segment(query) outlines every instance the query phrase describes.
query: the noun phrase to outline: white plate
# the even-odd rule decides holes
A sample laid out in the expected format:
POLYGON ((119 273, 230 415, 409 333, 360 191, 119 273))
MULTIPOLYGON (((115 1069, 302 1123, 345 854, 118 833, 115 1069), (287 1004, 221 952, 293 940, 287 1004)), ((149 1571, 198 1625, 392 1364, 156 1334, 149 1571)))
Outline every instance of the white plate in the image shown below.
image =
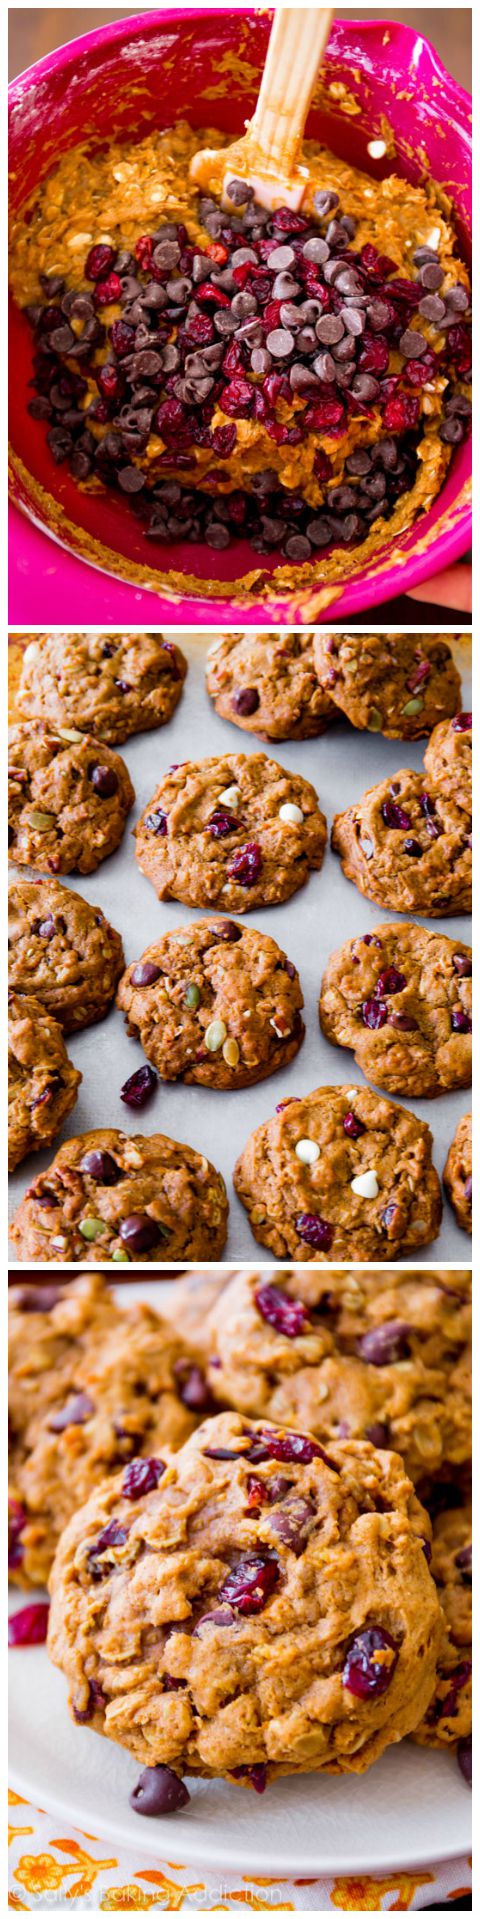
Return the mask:
MULTIPOLYGON (((126 1752, 87 1728, 76 1728, 68 1716, 64 1676, 51 1666, 44 1647, 13 1648, 10 1655, 10 1784, 24 1798, 77 1828, 158 1861, 165 1856, 217 1872, 282 1876, 374 1872, 429 1866, 442 1857, 455 1857, 470 1850, 470 1796, 452 1754, 423 1750, 408 1742, 390 1750, 363 1776, 308 1775, 276 1781, 262 1797, 240 1787, 209 1781, 189 1781, 190 1808, 165 1820, 140 1819, 129 1806, 129 1794, 142 1768, 126 1752)), ((11 1610, 24 1602, 17 1592, 11 1610)))
MULTIPOLYGON (((289 902, 247 914, 245 923, 274 936, 298 968, 305 999, 306 1039, 298 1056, 272 1079, 230 1095, 181 1082, 160 1084, 145 1111, 137 1113, 121 1104, 120 1089, 126 1078, 145 1061, 139 1042, 128 1038, 121 1014, 113 1008, 106 1020, 70 1038, 67 1046, 75 1066, 84 1074, 78 1100, 53 1147, 22 1162, 10 1178, 10 1217, 33 1178, 46 1169, 63 1139, 99 1127, 117 1127, 128 1133, 161 1131, 207 1155, 225 1177, 230 1204, 229 1230, 225 1257, 236 1262, 253 1260, 259 1253, 246 1213, 232 1186, 233 1166, 250 1133, 271 1116, 278 1101, 290 1094, 303 1095, 316 1086, 366 1084, 351 1052, 328 1043, 318 1024, 318 1000, 321 977, 330 953, 348 939, 396 917, 367 901, 345 878, 339 862, 328 847, 323 867, 289 902)), ((136 862, 130 829, 169 764, 210 754, 263 752, 314 783, 330 829, 333 816, 372 785, 406 765, 421 770, 426 741, 411 744, 357 731, 342 721, 318 739, 269 745, 218 717, 204 686, 204 644, 197 636, 175 630, 189 657, 189 670, 182 698, 169 727, 130 739, 122 749, 138 797, 120 849, 87 879, 73 875, 66 882, 93 904, 99 904, 124 938, 126 963, 131 964, 156 937, 199 916, 176 902, 159 902, 136 862)), ((446 1093, 432 1100, 396 1099, 429 1125, 434 1139, 434 1163, 440 1176, 460 1117, 471 1107, 469 1090, 446 1093)), ((440 1236, 421 1252, 421 1264, 468 1261, 471 1245, 445 1200, 440 1236)), ((468 942, 471 937, 469 916, 426 922, 434 930, 468 942)), ((458 650, 464 706, 470 706, 469 636, 458 650)), ((272 1256, 263 1249, 262 1264, 271 1263, 272 1256)))

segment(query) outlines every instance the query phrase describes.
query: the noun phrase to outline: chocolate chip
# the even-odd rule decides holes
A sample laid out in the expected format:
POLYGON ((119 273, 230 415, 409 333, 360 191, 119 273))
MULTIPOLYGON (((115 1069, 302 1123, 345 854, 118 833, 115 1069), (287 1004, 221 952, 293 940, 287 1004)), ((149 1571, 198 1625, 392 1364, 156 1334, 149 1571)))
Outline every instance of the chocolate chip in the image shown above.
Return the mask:
POLYGON ((453 445, 461 442, 464 437, 464 430, 460 420, 452 416, 441 423, 439 430, 439 436, 444 443, 453 445))
POLYGON ((151 1251, 160 1241, 169 1238, 168 1232, 164 1226, 145 1214, 133 1214, 122 1221, 120 1228, 120 1236, 124 1244, 135 1254, 151 1251))
POLYGON ((344 333, 344 324, 339 315, 329 314, 325 314, 317 321, 315 330, 318 340, 324 345, 329 346, 335 344, 341 340, 344 333))
POLYGON ((266 348, 259 347, 255 347, 251 355, 251 367, 253 372, 257 374, 265 374, 270 370, 272 363, 272 356, 266 348))
POLYGON ((210 928, 216 939, 226 943, 233 943, 241 939, 243 929, 230 919, 221 919, 212 923, 210 928))
POLYGON ((133 968, 130 976, 131 984, 137 987, 144 987, 149 986, 156 982, 161 976, 161 969, 152 962, 147 961, 138 964, 133 968))
POLYGON ((352 387, 352 391, 355 398, 363 404, 368 405, 372 404, 378 397, 380 393, 380 387, 378 382, 371 374, 360 374, 355 377, 352 387))
POLYGON ((254 191, 253 187, 236 177, 225 183, 225 191, 233 206, 246 206, 254 197, 254 191))
POLYGON ((134 494, 140 492, 145 485, 145 477, 138 467, 130 465, 121 469, 118 474, 118 481, 119 485, 124 492, 128 494, 134 494))
POLYGON ((427 294, 420 302, 418 310, 421 315, 433 324, 440 325, 446 314, 446 308, 444 300, 437 294, 427 294))
POLYGON ((274 358, 287 358, 294 345, 294 340, 293 336, 289 330, 281 328, 274 328, 267 336, 266 344, 268 350, 274 358))
MULTIPOLYGON (((467 310, 470 304, 468 292, 462 285, 458 284, 445 292, 445 301, 449 309, 451 309, 455 312, 463 312, 467 310)), ((419 310, 422 311, 422 303, 419 310)))
POLYGON ((424 336, 420 333, 408 327, 401 335, 399 343, 399 349, 406 359, 414 359, 421 358, 427 350, 427 342, 424 336))
POLYGON ((345 306, 341 308, 340 317, 347 332, 353 338, 361 336, 365 329, 366 321, 364 312, 360 309, 353 306, 345 306))
POLYGON ((300 285, 290 274, 281 272, 277 275, 273 285, 272 293, 272 297, 277 300, 293 300, 300 292, 300 285))
POLYGON ((76 344, 76 336, 68 325, 64 325, 53 330, 49 336, 50 344, 59 355, 71 353, 76 344))
POLYGON ((257 310, 257 303, 254 295, 246 291, 237 293, 232 300, 231 309, 236 319, 241 319, 250 318, 257 310))
POLYGON ((322 189, 315 192, 313 202, 315 211, 320 219, 324 218, 331 212, 339 206, 339 196, 334 190, 322 189))
POLYGON ((346 470, 356 476, 361 477, 369 473, 371 469, 371 455, 365 448, 356 448, 346 461, 346 470))
MULTIPOLYGON (((306 259, 316 264, 323 264, 328 260, 330 253, 330 249, 326 241, 321 237, 314 236, 306 242, 303 248, 303 254, 306 259)), ((272 264, 271 255, 269 261, 269 266, 272 264)))
POLYGON ((418 276, 419 283, 429 291, 438 291, 444 280, 444 272, 441 267, 433 262, 428 262, 421 266, 418 276))
POLYGON ((234 692, 232 699, 232 705, 235 711, 242 716, 251 716, 258 708, 260 702, 257 689, 253 687, 249 687, 234 692))
POLYGON ((205 532, 205 540, 207 544, 215 550, 220 550, 229 546, 230 542, 230 536, 226 527, 216 522, 210 522, 207 526, 205 532))
POLYGON ((80 1171, 103 1185, 110 1186, 117 1184, 123 1177, 122 1170, 111 1154, 100 1149, 91 1149, 84 1157, 80 1163, 80 1171))
POLYGON ((180 260, 180 248, 176 240, 167 239, 162 241, 154 248, 153 255, 154 264, 162 271, 168 272, 178 264, 180 260))
MULTIPOLYGON (((269 254, 268 261, 268 271, 272 270, 276 272, 288 269, 290 267, 295 265, 295 253, 293 248, 289 244, 276 246, 269 254)), ((322 246, 325 244, 320 242, 322 246)))
POLYGON ((134 1811, 146 1817, 159 1817, 182 1809, 189 1801, 190 1796, 182 1779, 168 1765, 157 1765, 143 1770, 129 1797, 129 1802, 134 1811))
POLYGON ((324 351, 314 359, 313 366, 315 373, 320 380, 329 384, 335 379, 335 363, 330 353, 324 351))
POLYGON ((88 767, 88 777, 95 791, 101 799, 106 799, 114 796, 118 789, 118 778, 113 768, 96 763, 88 767))
POLYGON ((301 563, 309 559, 311 554, 311 547, 310 540, 304 536, 293 532, 286 541, 285 546, 285 551, 288 557, 297 563, 301 563))

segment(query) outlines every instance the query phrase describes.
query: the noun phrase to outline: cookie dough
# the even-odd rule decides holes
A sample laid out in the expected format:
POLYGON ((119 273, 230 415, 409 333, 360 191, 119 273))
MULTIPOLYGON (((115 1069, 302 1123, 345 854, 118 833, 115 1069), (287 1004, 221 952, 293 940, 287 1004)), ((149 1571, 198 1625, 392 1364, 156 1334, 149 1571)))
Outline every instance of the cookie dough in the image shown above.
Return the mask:
POLYGON ((40 632, 30 641, 24 655, 18 700, 21 713, 25 718, 43 719, 50 727, 86 731, 98 740, 115 745, 123 743, 129 736, 162 725, 169 721, 179 701, 187 669, 186 659, 175 642, 154 632, 60 631, 40 632))
POLYGON ((442 1211, 440 1183, 431 1162, 432 1138, 429 1127, 405 1109, 379 1098, 365 1087, 326 1086, 307 1095, 282 1101, 274 1116, 253 1132, 235 1166, 234 1181, 237 1192, 247 1211, 254 1236, 278 1257, 305 1261, 394 1259, 414 1248, 416 1252, 438 1235, 442 1211))
POLYGON ((450 1746, 471 1735, 472 1725, 472 1508, 467 1505, 441 1513, 434 1523, 431 1568, 443 1613, 444 1627, 438 1662, 436 1688, 426 1714, 414 1735, 416 1744, 431 1746, 450 1746))
POLYGON ((207 655, 206 684, 219 716, 262 738, 273 740, 288 740, 310 738, 322 733, 336 714, 332 699, 319 685, 314 660, 314 636, 305 631, 257 632, 251 628, 243 632, 223 634, 210 644, 207 655))
POLYGON ((153 1489, 133 1500, 121 1473, 103 1484, 70 1522, 60 1542, 51 1578, 49 1654, 67 1677, 72 1716, 123 1745, 144 1765, 169 1764, 175 1772, 227 1777, 262 1787, 282 1772, 363 1772, 387 1746, 411 1731, 432 1697, 442 1615, 424 1551, 430 1527, 398 1457, 352 1441, 334 1444, 327 1453, 311 1438, 265 1427, 228 1413, 205 1423, 172 1458, 153 1489))
MULTIPOLYGON (((35 1400, 26 1422, 19 1421, 14 1372, 12 1384, 12 1428, 9 1477, 11 1556, 10 1572, 15 1582, 24 1585, 46 1584, 62 1529, 104 1477, 132 1461, 132 1474, 141 1478, 140 1455, 180 1446, 197 1423, 196 1414, 189 1410, 189 1380, 200 1376, 181 1340, 158 1314, 142 1303, 121 1311, 104 1288, 105 1323, 101 1340, 98 1336, 98 1281, 93 1298, 92 1325, 85 1332, 85 1296, 81 1301, 81 1337, 70 1336, 67 1361, 59 1376, 55 1364, 56 1332, 53 1324, 49 1354, 48 1322, 56 1318, 58 1307, 44 1314, 22 1311, 20 1288, 13 1306, 14 1319, 21 1318, 23 1337, 23 1367, 35 1366, 41 1354, 42 1370, 37 1371, 35 1400)), ((15 1354, 18 1367, 18 1338, 15 1326, 15 1354)))
POLYGON ((321 868, 326 840, 326 822, 311 784, 262 754, 231 754, 173 766, 159 785, 135 828, 137 860, 161 899, 176 899, 193 906, 217 906, 235 913, 285 901, 305 883, 311 871, 321 868))
POLYGON ((119 846, 135 794, 126 765, 120 756, 88 735, 71 737, 73 729, 52 729, 39 720, 15 725, 10 732, 9 757, 9 847, 11 860, 51 874, 90 873, 119 846))
POLYGON ((75 1032, 104 1018, 113 999, 117 983, 124 966, 124 956, 121 936, 109 923, 100 908, 89 904, 82 896, 53 879, 28 880, 18 875, 9 886, 9 986, 19 992, 32 993, 59 1022, 64 1033, 75 1032))
POLYGON ((221 1090, 252 1085, 287 1065, 299 1050, 305 1031, 301 1013, 303 1001, 297 970, 271 937, 228 920, 204 920, 178 928, 152 943, 124 974, 118 987, 117 1004, 125 1013, 128 1033, 139 1038, 148 1058, 166 1080, 182 1079, 221 1090))
POLYGON ((451 720, 445 720, 435 728, 425 752, 424 762, 429 781, 470 816, 472 805, 472 713, 460 712, 451 720))
POLYGON ((455 1214, 458 1225, 471 1235, 472 1229, 472 1116, 469 1112, 460 1119, 448 1153, 443 1176, 446 1193, 455 1214))
POLYGON ((432 731, 438 721, 457 713, 461 699, 461 682, 448 644, 441 635, 431 634, 377 632, 372 634, 345 633, 333 634, 317 629, 313 638, 314 663, 320 685, 355 727, 381 733, 390 738, 418 739, 432 731))
POLYGON ((472 957, 471 948, 440 933, 431 932, 416 923, 380 924, 371 932, 352 939, 330 957, 323 978, 320 997, 320 1022, 326 1038, 336 1044, 351 1048, 365 1076, 387 1092, 422 1098, 471 1085, 472 1050, 471 987, 472 957))
POLYGON ((48 1169, 31 1184, 15 1214, 10 1234, 19 1260, 64 1263, 113 1261, 174 1265, 178 1260, 220 1257, 225 1244, 228 1206, 223 1178, 205 1157, 159 1133, 129 1137, 113 1129, 103 1129, 66 1140, 48 1169))
POLYGON ((433 781, 408 769, 402 769, 392 778, 366 791, 360 800, 335 817, 331 837, 332 848, 340 857, 345 876, 354 882, 360 892, 380 906, 395 911, 424 914, 428 917, 444 917, 471 911, 471 820, 468 814, 433 781))
POLYGON ((339 1438, 360 1439, 401 1454, 410 1478, 421 1486, 432 1476, 463 1464, 471 1455, 471 1272, 439 1268, 406 1270, 330 1268, 324 1276, 300 1266, 281 1272, 259 1268, 237 1271, 209 1309, 205 1332, 205 1348, 209 1350, 207 1373, 213 1397, 245 1414, 316 1433, 326 1444, 339 1438))
POLYGON ((59 1023, 35 997, 11 993, 9 997, 8 1020, 8 1165, 11 1172, 28 1153, 50 1146, 74 1106, 82 1076, 69 1059, 59 1023))

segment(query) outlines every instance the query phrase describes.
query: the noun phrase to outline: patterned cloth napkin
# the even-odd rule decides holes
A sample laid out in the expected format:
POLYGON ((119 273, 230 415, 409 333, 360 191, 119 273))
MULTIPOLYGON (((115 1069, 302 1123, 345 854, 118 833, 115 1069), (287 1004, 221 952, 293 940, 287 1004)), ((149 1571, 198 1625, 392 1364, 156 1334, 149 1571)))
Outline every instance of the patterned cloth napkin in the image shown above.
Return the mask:
POLYGON ((113 1912, 159 1910, 170 1912, 233 1912, 243 1909, 253 1912, 371 1912, 418 1911, 447 1901, 454 1911, 457 1900, 471 1893, 471 1862, 467 1857, 441 1862, 429 1871, 419 1869, 378 1877, 365 1876, 286 1880, 230 1874, 227 1879, 165 1859, 153 1867, 151 1861, 142 1862, 141 1833, 137 1851, 115 1849, 93 1836, 65 1826, 65 1822, 35 1808, 11 1790, 9 1834, 10 1858, 9 1909, 30 1912, 52 1910, 113 1912))

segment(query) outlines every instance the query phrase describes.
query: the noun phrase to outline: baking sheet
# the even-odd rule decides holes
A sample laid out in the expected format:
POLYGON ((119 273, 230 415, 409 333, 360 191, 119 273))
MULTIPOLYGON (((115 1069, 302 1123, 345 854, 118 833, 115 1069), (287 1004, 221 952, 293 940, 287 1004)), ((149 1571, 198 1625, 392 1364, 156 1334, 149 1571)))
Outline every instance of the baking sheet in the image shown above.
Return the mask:
MULTIPOLYGON (((67 1040, 69 1054, 83 1076, 77 1103, 51 1148, 24 1159, 10 1180, 9 1215, 10 1219, 32 1178, 49 1165, 62 1139, 100 1127, 116 1127, 128 1134, 161 1131, 207 1155, 224 1176, 230 1204, 229 1232, 224 1258, 234 1262, 260 1259, 263 1265, 277 1263, 255 1241, 245 1212, 234 1191, 232 1177, 235 1162, 250 1133, 272 1114, 279 1099, 327 1084, 366 1084, 351 1052, 327 1043, 317 1019, 320 982, 329 954, 346 940, 396 916, 363 898, 343 874, 340 863, 328 846, 321 872, 312 874, 306 886, 285 904, 246 914, 244 922, 271 934, 298 967, 305 1003, 306 1038, 298 1056, 287 1068, 255 1087, 227 1093, 160 1081, 149 1105, 137 1113, 122 1104, 119 1090, 128 1076, 145 1062, 139 1041, 127 1038, 122 1014, 114 1007, 103 1022, 67 1040)), ((126 965, 138 959, 147 945, 168 930, 206 914, 174 902, 159 902, 137 863, 130 831, 171 763, 226 752, 264 752, 314 784, 330 830, 334 814, 355 800, 364 790, 407 765, 421 771, 426 741, 407 743, 357 731, 342 721, 311 742, 266 743, 217 716, 205 689, 204 654, 209 636, 171 629, 190 661, 181 703, 168 727, 131 738, 121 749, 137 794, 120 849, 88 877, 71 875, 61 881, 100 906, 123 937, 126 965)), ((429 1124, 434 1138, 433 1159, 440 1177, 459 1118, 472 1104, 468 1090, 442 1095, 433 1100, 395 1099, 429 1124)), ((471 1244, 445 1200, 440 1237, 408 1263, 470 1262, 471 1244)), ((466 915, 421 922, 454 938, 471 941, 471 923, 466 915)), ((467 635, 453 647, 463 683, 463 706, 470 707, 470 641, 467 635)))

